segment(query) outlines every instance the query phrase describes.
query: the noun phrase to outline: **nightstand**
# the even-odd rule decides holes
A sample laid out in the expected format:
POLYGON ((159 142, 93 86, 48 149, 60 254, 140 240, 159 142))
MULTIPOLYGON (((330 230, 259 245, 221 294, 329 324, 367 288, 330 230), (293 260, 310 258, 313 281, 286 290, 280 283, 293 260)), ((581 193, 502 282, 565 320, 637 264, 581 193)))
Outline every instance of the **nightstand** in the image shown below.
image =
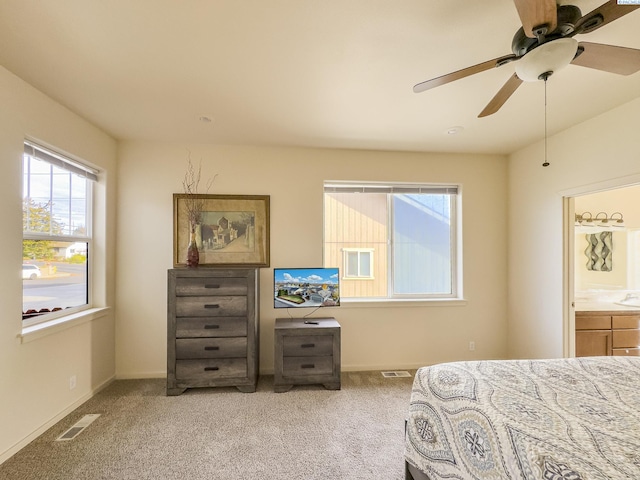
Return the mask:
POLYGON ((289 390, 295 385, 322 384, 326 389, 337 390, 341 389, 340 368, 340 324, 333 318, 277 318, 275 325, 274 387, 274 392, 285 392, 289 390))

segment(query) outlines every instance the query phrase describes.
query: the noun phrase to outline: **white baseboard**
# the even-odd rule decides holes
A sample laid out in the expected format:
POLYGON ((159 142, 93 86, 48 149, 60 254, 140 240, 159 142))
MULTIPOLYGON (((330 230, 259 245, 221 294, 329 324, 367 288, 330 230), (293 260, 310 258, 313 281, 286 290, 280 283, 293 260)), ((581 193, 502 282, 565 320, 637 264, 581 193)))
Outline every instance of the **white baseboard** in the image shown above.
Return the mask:
POLYGON ((114 375, 93 389, 85 395, 82 396, 31 433, 5 451, 0 454, 0 464, 2 464, 31 442, 41 435, 47 430, 57 423, 109 385, 115 380, 114 375))
POLYGON ((116 374, 115 379, 118 380, 125 380, 148 379, 159 379, 163 378, 166 379, 167 375, 166 371, 161 372, 145 372, 131 373, 127 373, 121 374, 123 373, 116 374))
MULTIPOLYGON (((429 365, 423 363, 421 364, 416 364, 384 365, 341 365, 341 372, 358 372, 381 371, 411 370, 416 370, 421 367, 429 365)), ((274 375, 274 369, 272 366, 260 371, 260 375, 274 375)))
POLYGON ((346 372, 356 372, 363 371, 361 372, 374 371, 385 371, 408 370, 416 370, 421 367, 426 365, 424 364, 396 364, 392 365, 387 364, 383 365, 341 365, 341 371, 346 372))

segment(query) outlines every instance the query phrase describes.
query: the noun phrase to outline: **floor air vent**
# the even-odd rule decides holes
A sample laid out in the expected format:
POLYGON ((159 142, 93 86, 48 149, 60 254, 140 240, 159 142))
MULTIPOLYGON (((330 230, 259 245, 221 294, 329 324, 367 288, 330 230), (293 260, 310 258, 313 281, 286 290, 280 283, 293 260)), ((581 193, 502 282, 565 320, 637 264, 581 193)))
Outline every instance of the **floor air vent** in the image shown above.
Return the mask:
POLYGON ((381 372, 383 377, 388 378, 407 377, 411 377, 411 374, 407 371, 385 371, 381 372))
POLYGON ((55 440, 58 441, 67 441, 72 440, 76 437, 95 420, 101 415, 99 414, 88 414, 83 416, 80 420, 55 440))

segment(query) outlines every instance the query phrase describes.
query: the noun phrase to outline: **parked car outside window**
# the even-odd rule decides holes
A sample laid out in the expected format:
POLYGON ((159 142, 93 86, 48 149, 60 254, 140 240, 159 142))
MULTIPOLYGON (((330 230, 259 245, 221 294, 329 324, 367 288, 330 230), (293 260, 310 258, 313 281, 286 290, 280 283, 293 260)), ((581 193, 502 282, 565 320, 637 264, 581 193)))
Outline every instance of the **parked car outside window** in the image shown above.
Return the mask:
POLYGON ((38 266, 30 264, 22 264, 22 279, 28 279, 33 280, 42 276, 41 272, 38 266))

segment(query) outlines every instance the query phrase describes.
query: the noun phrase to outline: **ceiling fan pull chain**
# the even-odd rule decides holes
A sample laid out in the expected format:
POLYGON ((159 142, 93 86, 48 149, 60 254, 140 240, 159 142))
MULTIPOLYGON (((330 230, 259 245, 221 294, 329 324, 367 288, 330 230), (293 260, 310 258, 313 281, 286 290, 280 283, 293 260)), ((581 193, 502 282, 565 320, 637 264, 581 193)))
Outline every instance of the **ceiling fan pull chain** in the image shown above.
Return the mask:
POLYGON ((544 79, 544 162, 541 166, 545 167, 549 166, 547 150, 547 76, 544 79))

